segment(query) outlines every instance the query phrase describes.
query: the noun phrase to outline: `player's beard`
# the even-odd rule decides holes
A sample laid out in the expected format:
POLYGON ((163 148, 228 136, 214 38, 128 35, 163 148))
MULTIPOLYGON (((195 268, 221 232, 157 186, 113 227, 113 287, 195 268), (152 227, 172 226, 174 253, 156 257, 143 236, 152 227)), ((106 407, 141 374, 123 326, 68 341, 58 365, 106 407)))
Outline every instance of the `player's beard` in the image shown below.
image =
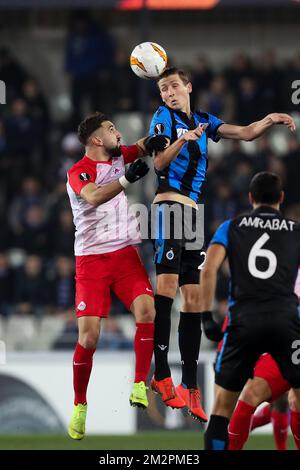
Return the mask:
POLYGON ((118 144, 116 147, 107 149, 107 152, 111 158, 118 157, 122 156, 121 155, 121 146, 118 144))

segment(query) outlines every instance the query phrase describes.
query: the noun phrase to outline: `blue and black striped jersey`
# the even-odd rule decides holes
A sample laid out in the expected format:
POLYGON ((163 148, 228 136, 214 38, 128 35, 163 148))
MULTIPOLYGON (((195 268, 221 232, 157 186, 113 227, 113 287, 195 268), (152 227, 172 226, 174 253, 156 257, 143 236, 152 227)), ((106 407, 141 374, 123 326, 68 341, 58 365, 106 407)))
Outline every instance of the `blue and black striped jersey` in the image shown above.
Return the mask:
POLYGON ((200 138, 196 141, 187 142, 182 148, 179 154, 170 164, 170 165, 161 171, 155 170, 158 178, 158 184, 157 193, 169 191, 175 191, 189 197, 198 203, 202 186, 206 177, 207 165, 208 137, 217 143, 218 140, 217 131, 220 125, 225 122, 212 115, 204 112, 197 111, 192 113, 191 119, 184 113, 179 111, 175 111, 164 105, 159 107, 152 119, 149 134, 151 135, 158 134, 163 135, 169 138, 172 144, 186 132, 194 129, 201 123, 208 124, 206 130, 200 138))
POLYGON ((252 212, 224 222, 216 231, 210 243, 223 245, 227 252, 231 277, 229 299, 229 311, 253 312, 254 316, 257 312, 275 311, 279 310, 284 311, 298 307, 298 299, 294 292, 295 283, 300 263, 300 224, 284 217, 279 211, 267 206, 261 206, 252 212))

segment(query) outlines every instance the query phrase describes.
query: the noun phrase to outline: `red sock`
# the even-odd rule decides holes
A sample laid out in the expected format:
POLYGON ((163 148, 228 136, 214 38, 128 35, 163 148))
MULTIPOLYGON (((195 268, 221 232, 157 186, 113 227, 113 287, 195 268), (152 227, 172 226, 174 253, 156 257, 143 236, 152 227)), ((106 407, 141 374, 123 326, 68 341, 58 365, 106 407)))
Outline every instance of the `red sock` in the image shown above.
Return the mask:
POLYGON ((268 404, 264 406, 264 407, 260 409, 254 414, 251 429, 252 430, 258 427, 260 427, 270 423, 271 419, 271 413, 270 404, 268 404))
POLYGON ((146 382, 147 377, 150 369, 153 352, 154 344, 154 323, 136 323, 136 332, 134 342, 134 347, 136 359, 135 373, 135 377, 134 382, 138 383, 138 382, 142 381, 146 382))
POLYGON ((76 405, 79 403, 83 404, 87 402, 86 393, 92 367, 93 355, 96 349, 86 349, 77 343, 74 354, 73 359, 73 384, 75 395, 74 404, 76 405))
POLYGON ((300 411, 296 411, 290 410, 290 418, 291 416, 290 426, 292 431, 296 446, 297 449, 300 450, 300 411))
POLYGON ((273 426, 273 432, 277 450, 287 450, 288 429, 289 421, 289 415, 288 411, 286 412, 279 412, 275 410, 271 410, 271 419, 273 426))
POLYGON ((232 417, 228 428, 229 438, 229 450, 241 450, 248 438, 250 430, 251 425, 251 421, 256 408, 252 406, 241 400, 239 400, 237 404, 232 417))

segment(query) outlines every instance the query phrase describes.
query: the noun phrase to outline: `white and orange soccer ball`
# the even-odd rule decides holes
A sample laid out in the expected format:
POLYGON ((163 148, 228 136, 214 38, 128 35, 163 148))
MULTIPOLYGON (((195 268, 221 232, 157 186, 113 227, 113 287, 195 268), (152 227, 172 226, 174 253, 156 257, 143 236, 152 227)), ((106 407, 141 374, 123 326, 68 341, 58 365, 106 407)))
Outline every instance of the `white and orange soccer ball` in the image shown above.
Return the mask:
POLYGON ((158 77, 165 69, 167 65, 167 55, 165 51, 159 44, 152 42, 145 42, 136 46, 133 50, 130 57, 130 64, 133 71, 138 77, 145 79, 153 79, 158 77))

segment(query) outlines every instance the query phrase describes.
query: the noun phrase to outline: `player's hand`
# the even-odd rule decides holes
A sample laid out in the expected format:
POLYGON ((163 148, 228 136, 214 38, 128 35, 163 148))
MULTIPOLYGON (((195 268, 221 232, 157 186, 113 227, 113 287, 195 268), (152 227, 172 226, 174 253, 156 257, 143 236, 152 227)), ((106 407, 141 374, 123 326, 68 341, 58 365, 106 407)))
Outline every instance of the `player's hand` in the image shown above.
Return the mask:
POLYGON ((199 137, 201 137, 207 128, 208 126, 208 124, 199 124, 195 129, 187 132, 183 134, 182 138, 186 141, 194 141, 199 139, 199 137))
POLYGON ((149 169, 148 165, 143 161, 141 159, 137 159, 137 160, 133 162, 125 173, 125 177, 126 179, 129 183, 133 183, 137 181, 143 177, 148 173, 149 169))
POLYGON ((271 119, 274 125, 275 124, 282 124, 287 126, 292 132, 296 130, 296 126, 294 121, 292 117, 290 115, 283 113, 272 113, 266 116, 266 117, 271 119))
POLYGON ((156 134, 149 136, 144 139, 144 145, 148 154, 150 155, 154 152, 160 152, 164 150, 169 144, 169 139, 166 137, 162 135, 154 135, 156 134))
POLYGON ((219 325, 214 320, 212 317, 212 313, 211 311, 201 312, 201 318, 204 331, 207 338, 212 341, 218 342, 222 340, 224 334, 221 329, 219 325))

